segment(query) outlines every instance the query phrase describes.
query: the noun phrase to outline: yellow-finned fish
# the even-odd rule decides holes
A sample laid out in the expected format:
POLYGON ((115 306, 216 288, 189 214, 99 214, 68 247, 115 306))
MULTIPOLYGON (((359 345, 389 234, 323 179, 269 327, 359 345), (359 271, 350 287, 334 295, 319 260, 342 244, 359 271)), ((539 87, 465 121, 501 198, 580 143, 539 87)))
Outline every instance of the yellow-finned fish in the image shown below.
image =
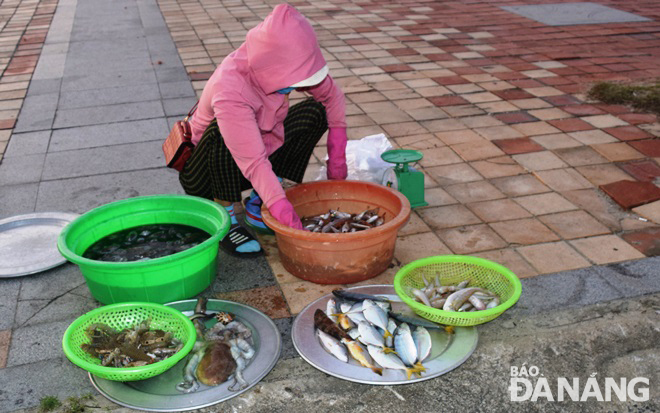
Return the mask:
POLYGON ((369 355, 360 344, 356 341, 344 338, 340 341, 345 344, 348 349, 351 356, 363 366, 371 369, 375 373, 382 376, 382 370, 384 369, 375 366, 372 359, 369 355))

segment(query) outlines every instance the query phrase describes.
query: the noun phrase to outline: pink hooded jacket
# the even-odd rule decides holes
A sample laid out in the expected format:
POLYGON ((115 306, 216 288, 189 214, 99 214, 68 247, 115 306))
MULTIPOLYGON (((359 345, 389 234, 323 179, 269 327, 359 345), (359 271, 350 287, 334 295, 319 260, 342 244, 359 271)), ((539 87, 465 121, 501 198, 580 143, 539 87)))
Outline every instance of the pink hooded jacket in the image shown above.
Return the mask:
MULTIPOLYGON (((193 144, 197 144, 213 118, 217 119, 220 132, 235 161, 245 177, 251 182, 267 207, 284 198, 285 194, 267 158, 284 143, 283 123, 288 111, 288 100, 285 95, 275 92, 311 77, 326 64, 313 29, 307 20, 293 7, 287 4, 279 4, 264 21, 247 33, 246 40, 240 47, 224 59, 209 80, 203 91, 198 108, 191 120, 193 144)), ((305 90, 325 107, 329 128, 345 128, 345 100, 342 91, 329 74, 321 83, 305 90)))

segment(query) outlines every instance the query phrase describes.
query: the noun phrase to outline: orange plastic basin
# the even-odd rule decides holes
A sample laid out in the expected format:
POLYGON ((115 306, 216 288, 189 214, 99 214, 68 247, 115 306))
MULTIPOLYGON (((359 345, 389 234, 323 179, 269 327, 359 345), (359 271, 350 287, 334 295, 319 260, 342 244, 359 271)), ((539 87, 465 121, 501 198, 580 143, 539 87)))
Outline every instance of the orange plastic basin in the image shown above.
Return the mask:
POLYGON ((372 278, 383 272, 392 262, 398 230, 408 222, 411 210, 409 201, 403 194, 384 186, 362 181, 316 181, 298 185, 286 190, 287 197, 300 217, 323 214, 332 209, 350 213, 358 213, 368 209, 379 208, 379 214, 384 217, 385 223, 379 227, 352 233, 315 233, 294 229, 283 225, 273 218, 265 207, 262 210, 263 220, 276 234, 281 262, 290 273, 302 279, 321 284, 349 284, 372 278))

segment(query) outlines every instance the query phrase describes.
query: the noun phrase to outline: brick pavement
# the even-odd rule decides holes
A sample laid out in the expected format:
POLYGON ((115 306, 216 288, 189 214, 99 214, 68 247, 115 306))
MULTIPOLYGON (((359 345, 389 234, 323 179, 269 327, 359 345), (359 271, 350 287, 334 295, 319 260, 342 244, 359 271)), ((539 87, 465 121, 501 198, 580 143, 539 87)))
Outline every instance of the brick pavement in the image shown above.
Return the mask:
MULTIPOLYGON (((526 277, 657 255, 660 206, 657 185, 630 211, 614 203, 600 187, 614 184, 626 186, 617 202, 626 205, 628 197, 640 197, 632 182, 658 182, 658 136, 660 128, 654 115, 634 112, 630 108, 589 101, 584 94, 595 81, 650 81, 660 76, 660 4, 652 1, 606 1, 601 4, 649 18, 649 22, 561 26, 548 26, 498 8, 507 2, 489 1, 458 2, 313 1, 292 3, 313 23, 333 77, 337 79, 346 94, 349 139, 384 132, 397 147, 421 150, 425 155, 419 166, 426 176, 426 196, 429 206, 415 210, 407 227, 400 232, 392 269, 365 283, 390 283, 399 266, 424 256, 453 253, 475 255, 495 260, 526 277)), ((218 63, 244 40, 246 32, 264 18, 277 2, 194 1, 158 0, 182 61, 198 94, 218 63)), ((292 314, 296 314, 305 303, 331 290, 335 286, 318 286, 295 278, 281 266, 272 237, 260 237, 292 314)), ((315 178, 325 154, 325 147, 318 147, 306 178, 315 178)), ((222 295, 249 303, 258 301, 257 294, 222 295)))

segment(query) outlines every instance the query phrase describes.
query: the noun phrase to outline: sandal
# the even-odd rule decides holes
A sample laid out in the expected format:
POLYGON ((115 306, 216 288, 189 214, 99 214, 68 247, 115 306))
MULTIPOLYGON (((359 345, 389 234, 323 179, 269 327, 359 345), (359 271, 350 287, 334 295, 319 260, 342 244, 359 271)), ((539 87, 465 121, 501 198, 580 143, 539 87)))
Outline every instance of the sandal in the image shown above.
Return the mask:
POLYGON ((247 258, 255 257, 263 254, 263 248, 258 251, 252 252, 248 252, 242 253, 235 250, 240 246, 250 241, 256 240, 247 230, 239 225, 230 228, 230 229, 226 236, 220 241, 220 247, 229 254, 236 257, 247 258))
POLYGON ((267 235, 274 235, 274 233, 263 221, 261 213, 261 209, 262 201, 254 192, 248 197, 244 199, 243 203, 245 211, 245 216, 244 221, 246 225, 255 231, 267 235))

